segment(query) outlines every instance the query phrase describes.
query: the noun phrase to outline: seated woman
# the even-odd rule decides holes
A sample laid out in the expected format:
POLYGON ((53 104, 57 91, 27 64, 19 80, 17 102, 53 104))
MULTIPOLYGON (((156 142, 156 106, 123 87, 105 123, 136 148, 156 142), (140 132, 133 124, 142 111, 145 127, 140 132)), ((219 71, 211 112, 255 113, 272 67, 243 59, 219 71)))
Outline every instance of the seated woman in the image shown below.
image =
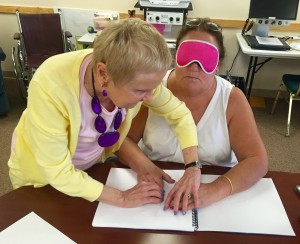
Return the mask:
MULTIPOLYGON (((268 169, 268 157, 263 143, 259 134, 251 108, 244 94, 229 82, 216 75, 223 59, 225 52, 221 27, 214 23, 209 18, 198 18, 196 19, 188 20, 181 30, 177 39, 176 65, 174 69, 168 71, 162 82, 167 87, 171 90, 173 94, 186 104, 192 113, 198 132, 198 156, 202 164, 232 167, 225 175, 211 183, 199 185, 198 194, 200 207, 205 207, 230 195, 247 189, 265 175, 268 169)), ((144 106, 134 120, 128 136, 136 142, 140 142, 140 146, 145 153, 152 160, 183 162, 178 141, 171 127, 161 118, 144 106)), ((173 207, 176 211, 179 206, 173 206, 172 200, 174 192, 171 191, 165 202, 165 208, 173 207)), ((188 203, 188 209, 194 208, 195 199, 189 198, 188 203)))

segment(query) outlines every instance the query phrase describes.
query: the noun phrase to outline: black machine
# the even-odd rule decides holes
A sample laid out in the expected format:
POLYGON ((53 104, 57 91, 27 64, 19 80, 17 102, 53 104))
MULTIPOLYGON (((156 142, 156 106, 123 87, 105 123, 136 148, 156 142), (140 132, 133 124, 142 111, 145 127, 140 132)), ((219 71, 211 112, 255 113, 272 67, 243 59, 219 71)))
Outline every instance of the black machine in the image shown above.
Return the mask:
POLYGON ((298 10, 299 0, 284 0, 286 1, 278 0, 250 0, 250 4, 248 18, 253 20, 254 18, 252 31, 252 35, 257 36, 268 37, 269 27, 272 26, 286 26, 290 24, 291 20, 297 20, 297 14, 298 10))
POLYGON ((296 20, 298 10, 299 0, 284 0, 286 1, 278 0, 250 0, 249 15, 242 33, 250 48, 258 49, 280 51, 290 50, 290 48, 288 44, 283 39, 274 37, 268 37, 269 33, 269 26, 286 26, 290 24, 291 20, 296 20), (250 36, 245 34, 250 28, 248 23, 250 18, 252 19, 251 23, 252 33, 250 36), (261 42, 257 36, 265 38, 265 42, 261 42))

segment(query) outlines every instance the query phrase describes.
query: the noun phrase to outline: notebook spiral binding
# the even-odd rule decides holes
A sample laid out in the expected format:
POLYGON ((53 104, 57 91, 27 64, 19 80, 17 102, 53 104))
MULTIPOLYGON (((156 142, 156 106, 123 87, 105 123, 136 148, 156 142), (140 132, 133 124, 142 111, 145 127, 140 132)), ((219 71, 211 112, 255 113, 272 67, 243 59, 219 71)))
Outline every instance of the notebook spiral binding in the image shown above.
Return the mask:
POLYGON ((193 209, 192 212, 192 226, 193 226, 195 231, 197 230, 199 226, 198 225, 198 211, 195 209, 193 209))

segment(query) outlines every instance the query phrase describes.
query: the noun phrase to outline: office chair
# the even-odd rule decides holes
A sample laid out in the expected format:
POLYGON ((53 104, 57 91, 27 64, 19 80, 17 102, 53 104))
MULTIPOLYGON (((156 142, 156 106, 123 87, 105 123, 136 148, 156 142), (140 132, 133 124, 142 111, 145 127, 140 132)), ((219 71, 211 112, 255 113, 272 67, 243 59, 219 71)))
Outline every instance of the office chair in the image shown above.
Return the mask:
POLYGON ((17 42, 17 47, 12 47, 12 58, 16 77, 19 88, 23 97, 27 99, 27 89, 30 81, 36 69, 48 58, 54 55, 75 50, 75 45, 72 44, 70 39, 72 35, 69 31, 64 31, 62 25, 61 12, 49 14, 21 14, 17 9, 16 14, 20 32, 14 34, 14 38, 17 42))
POLYGON ((300 75, 288 74, 284 74, 282 78, 282 82, 281 83, 276 97, 274 101, 271 113, 272 114, 274 113, 277 102, 282 90, 283 85, 284 85, 289 93, 289 100, 288 100, 283 96, 286 101, 288 102, 289 106, 287 122, 286 133, 287 138, 290 134, 290 120, 291 116, 292 104, 293 100, 300 100, 300 75))

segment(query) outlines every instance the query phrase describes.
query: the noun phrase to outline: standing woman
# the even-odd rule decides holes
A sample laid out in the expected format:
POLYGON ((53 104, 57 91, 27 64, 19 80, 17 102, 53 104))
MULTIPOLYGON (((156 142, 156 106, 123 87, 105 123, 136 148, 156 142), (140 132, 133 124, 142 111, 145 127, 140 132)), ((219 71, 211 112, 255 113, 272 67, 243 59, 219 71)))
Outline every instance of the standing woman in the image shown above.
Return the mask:
MULTIPOLYGON (((188 200, 188 210, 198 206, 205 207, 224 198, 229 195, 248 189, 267 173, 268 167, 268 157, 263 143, 259 134, 251 108, 245 96, 240 89, 236 88, 229 82, 216 74, 225 56, 221 27, 207 18, 195 18, 187 21, 178 35, 177 42, 176 64, 174 69, 168 71, 162 82, 177 97, 187 105, 191 112, 196 125, 199 144, 198 149, 198 154, 201 164, 232 167, 225 175, 208 184, 201 184, 198 190, 198 199, 194 196, 188 200), (199 205, 194 204, 197 200, 199 205)), ((153 112, 143 107, 133 122, 129 137, 137 142, 142 138, 141 147, 151 160, 183 162, 178 141, 170 126, 153 112), (163 133, 166 139, 163 141, 158 138, 163 133)), ((181 182, 177 182, 165 201, 165 208, 172 207, 176 212, 181 206, 172 200, 181 186, 181 182)), ((187 200, 183 199, 182 204, 187 200)))
MULTIPOLYGON (((126 191, 122 191, 106 186, 92 178, 84 171, 97 163, 100 159, 120 150, 121 155, 134 155, 141 159, 145 158, 137 146, 126 137, 132 120, 138 112, 142 103, 157 113, 161 114, 174 128, 179 138, 186 155, 187 162, 197 160, 197 144, 196 129, 189 110, 162 85, 161 81, 170 65, 171 57, 167 46, 162 36, 149 24, 143 21, 135 19, 129 19, 112 25, 104 29, 95 41, 94 48, 62 54, 49 58, 39 67, 30 83, 27 109, 24 112, 13 134, 11 155, 8 163, 10 170, 10 177, 14 188, 29 185, 36 187, 42 187, 48 184, 60 191, 71 196, 81 197, 90 201, 100 201, 122 207, 134 207, 149 203, 159 203, 162 199, 162 179, 172 182, 171 178, 154 165, 144 165, 143 160, 135 164, 127 163, 137 171, 141 180, 137 185, 126 191)), ((200 181, 196 180, 193 189, 199 187, 200 181)))

